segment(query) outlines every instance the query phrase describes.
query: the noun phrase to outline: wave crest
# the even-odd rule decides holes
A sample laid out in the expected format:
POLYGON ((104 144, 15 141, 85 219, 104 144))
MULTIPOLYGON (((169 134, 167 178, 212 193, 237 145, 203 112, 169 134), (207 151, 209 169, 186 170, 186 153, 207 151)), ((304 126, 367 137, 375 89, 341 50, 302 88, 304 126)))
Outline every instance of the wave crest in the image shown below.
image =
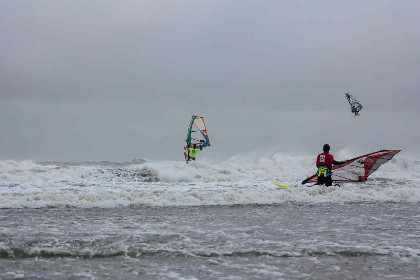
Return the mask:
POLYGON ((138 206, 142 205, 153 206, 181 206, 301 203, 331 203, 402 202, 412 203, 420 202, 420 162, 412 159, 397 158, 384 165, 364 184, 348 184, 341 188, 310 188, 302 187, 286 189, 279 189, 271 183, 275 181, 299 185, 302 179, 314 172, 313 157, 294 157, 277 154, 271 157, 256 159, 248 159, 241 157, 235 157, 223 163, 194 162, 187 165, 183 162, 155 162, 140 160, 123 163, 101 162, 77 163, 37 163, 30 161, 17 162, 11 161, 0 161, 0 208, 81 207, 79 208, 99 207, 104 208, 138 206))

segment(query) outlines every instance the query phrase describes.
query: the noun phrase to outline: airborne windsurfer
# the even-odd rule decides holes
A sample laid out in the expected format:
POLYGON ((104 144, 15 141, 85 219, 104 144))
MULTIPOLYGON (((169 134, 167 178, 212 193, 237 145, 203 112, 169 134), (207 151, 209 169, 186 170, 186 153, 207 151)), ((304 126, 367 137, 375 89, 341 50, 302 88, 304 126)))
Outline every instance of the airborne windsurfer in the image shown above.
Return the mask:
POLYGON ((359 115, 359 110, 356 110, 358 109, 354 106, 351 107, 351 112, 355 114, 355 116, 359 116, 360 114, 359 115))
POLYGON ((190 160, 194 160, 195 162, 195 157, 197 152, 202 150, 202 146, 200 144, 200 146, 198 149, 196 144, 193 144, 193 147, 187 147, 188 153, 188 157, 186 161, 187 164, 190 160))
POLYGON ((210 143, 208 134, 204 119, 202 116, 197 116, 193 115, 187 130, 186 143, 184 147, 184 157, 187 164, 191 160, 195 160, 196 153, 206 147, 210 147, 210 143))
POLYGON ((333 156, 329 153, 330 147, 327 143, 323 147, 323 153, 319 154, 317 157, 316 165, 318 169, 317 174, 317 185, 321 185, 325 184, 327 186, 332 186, 332 180, 331 176, 332 172, 332 166, 335 165, 341 165, 345 163, 346 163, 346 161, 338 162, 340 161, 335 161, 333 156))
POLYGON ((351 107, 351 112, 354 113, 355 116, 359 116, 360 114, 360 112, 363 107, 351 94, 347 92, 345 95, 351 107))

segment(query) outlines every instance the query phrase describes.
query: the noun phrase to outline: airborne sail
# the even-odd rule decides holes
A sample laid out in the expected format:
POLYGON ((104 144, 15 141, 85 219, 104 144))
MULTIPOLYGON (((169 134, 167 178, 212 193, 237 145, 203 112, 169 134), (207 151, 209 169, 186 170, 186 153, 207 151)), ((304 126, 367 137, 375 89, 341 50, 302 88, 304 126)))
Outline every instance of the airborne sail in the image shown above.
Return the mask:
POLYGON ((204 119, 202 116, 197 116, 193 115, 189 125, 188 127, 186 139, 187 145, 188 147, 192 147, 193 143, 194 145, 195 143, 197 148, 203 148, 211 145, 210 144, 210 143, 208 134, 204 119))
POLYGON ((358 117, 359 113, 363 107, 351 94, 347 92, 345 95, 351 107, 351 112, 355 114, 356 117, 357 115, 358 117))
MULTIPOLYGON (((332 178, 333 182, 337 183, 356 182, 363 182, 367 180, 368 176, 374 172, 383 164, 387 162, 392 159, 395 155, 402 150, 383 150, 365 155, 348 160, 345 164, 332 167, 332 178)), ((316 174, 308 178, 303 181, 302 184, 311 183, 317 183, 317 178, 316 174)))

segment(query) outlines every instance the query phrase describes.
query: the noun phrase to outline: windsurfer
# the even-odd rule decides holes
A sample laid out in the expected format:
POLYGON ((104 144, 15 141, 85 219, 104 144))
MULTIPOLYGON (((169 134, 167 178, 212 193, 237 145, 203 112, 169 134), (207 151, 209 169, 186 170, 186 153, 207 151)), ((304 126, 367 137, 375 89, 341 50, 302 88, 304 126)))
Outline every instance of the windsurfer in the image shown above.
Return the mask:
POLYGON ((360 112, 363 107, 351 94, 347 92, 345 95, 351 107, 351 112, 355 114, 355 116, 359 116, 360 114, 360 112))
POLYGON ((359 110, 354 106, 351 107, 351 112, 355 114, 355 116, 359 116, 359 110))
POLYGON ((186 140, 186 144, 184 147, 184 157, 187 164, 191 160, 195 160, 196 153, 206 147, 210 147, 210 143, 208 134, 204 119, 202 116, 197 116, 193 115, 188 128, 187 133, 186 140))
POLYGON ((333 156, 330 153, 329 155, 330 147, 327 143, 323 147, 323 153, 319 154, 317 157, 316 165, 318 169, 317 174, 317 185, 321 185, 325 184, 327 186, 332 186, 332 180, 331 176, 332 172, 332 166, 335 165, 341 165, 347 162, 345 161, 336 161, 333 156))
POLYGON ((202 146, 200 145, 198 149, 196 144, 193 144, 192 147, 189 147, 187 148, 188 152, 188 157, 186 161, 187 164, 190 160, 194 160, 195 162, 195 157, 197 152, 202 150, 202 146))

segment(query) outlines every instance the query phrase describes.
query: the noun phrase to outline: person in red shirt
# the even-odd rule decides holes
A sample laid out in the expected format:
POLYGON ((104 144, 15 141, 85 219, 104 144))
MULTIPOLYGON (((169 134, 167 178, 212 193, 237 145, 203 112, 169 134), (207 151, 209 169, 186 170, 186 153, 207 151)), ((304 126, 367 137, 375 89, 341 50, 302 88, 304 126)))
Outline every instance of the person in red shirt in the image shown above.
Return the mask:
POLYGON ((330 154, 329 155, 330 147, 327 143, 323 147, 323 153, 319 154, 317 157, 316 165, 318 169, 317 174, 317 185, 321 185, 332 186, 332 177, 331 179, 332 169, 333 165, 340 165, 346 163, 346 161, 338 162, 340 161, 335 161, 334 157, 330 154))

